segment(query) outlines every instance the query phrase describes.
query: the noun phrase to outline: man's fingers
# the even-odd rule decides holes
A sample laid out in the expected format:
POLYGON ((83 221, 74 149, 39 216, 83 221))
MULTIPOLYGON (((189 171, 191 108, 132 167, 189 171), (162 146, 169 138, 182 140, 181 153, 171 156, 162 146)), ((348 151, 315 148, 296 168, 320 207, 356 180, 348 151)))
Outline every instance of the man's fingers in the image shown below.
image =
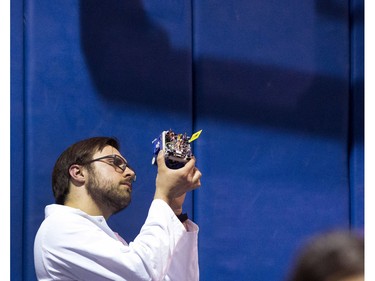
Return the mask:
POLYGON ((193 157, 185 164, 184 168, 189 171, 190 171, 194 170, 196 161, 195 157, 193 157))
POLYGON ((164 167, 167 165, 165 164, 164 151, 162 150, 160 150, 157 156, 157 165, 160 167, 164 167))
POLYGON ((193 183, 197 186, 195 187, 199 187, 201 184, 200 179, 202 176, 201 172, 196 168, 195 167, 195 171, 193 177, 193 183))

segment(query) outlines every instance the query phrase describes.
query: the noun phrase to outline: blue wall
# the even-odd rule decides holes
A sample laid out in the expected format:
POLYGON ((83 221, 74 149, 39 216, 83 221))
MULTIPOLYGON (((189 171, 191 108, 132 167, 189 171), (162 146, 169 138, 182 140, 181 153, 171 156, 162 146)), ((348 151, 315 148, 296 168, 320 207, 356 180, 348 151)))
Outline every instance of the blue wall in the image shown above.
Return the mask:
POLYGON ((200 226, 199 250, 202 280, 283 280, 296 249, 309 235, 335 228, 363 229, 363 1, 310 0, 306 1, 170 1, 132 0, 128 1, 74 0, 69 1, 13 0, 11 4, 12 27, 11 136, 11 235, 11 280, 35 280, 33 260, 33 239, 44 215, 44 206, 53 202, 50 180, 51 170, 58 155, 73 142, 90 136, 109 135, 121 139, 123 153, 136 169, 137 177, 133 202, 128 209, 110 219, 109 224, 129 240, 134 239, 142 224, 153 196, 155 167, 151 166, 152 150, 151 142, 161 131, 171 128, 178 132, 191 133, 202 128, 203 132, 193 148, 203 175, 202 188, 187 197, 185 208, 200 226))

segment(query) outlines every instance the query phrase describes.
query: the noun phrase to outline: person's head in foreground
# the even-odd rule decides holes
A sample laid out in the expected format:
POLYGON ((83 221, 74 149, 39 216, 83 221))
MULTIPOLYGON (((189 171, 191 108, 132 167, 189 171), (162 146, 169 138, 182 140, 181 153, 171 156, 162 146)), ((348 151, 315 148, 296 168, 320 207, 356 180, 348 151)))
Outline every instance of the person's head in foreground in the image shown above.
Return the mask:
POLYGON ((364 241, 363 237, 354 233, 347 231, 336 231, 319 235, 314 237, 307 243, 303 247, 296 258, 296 262, 291 275, 289 281, 364 281, 364 241))

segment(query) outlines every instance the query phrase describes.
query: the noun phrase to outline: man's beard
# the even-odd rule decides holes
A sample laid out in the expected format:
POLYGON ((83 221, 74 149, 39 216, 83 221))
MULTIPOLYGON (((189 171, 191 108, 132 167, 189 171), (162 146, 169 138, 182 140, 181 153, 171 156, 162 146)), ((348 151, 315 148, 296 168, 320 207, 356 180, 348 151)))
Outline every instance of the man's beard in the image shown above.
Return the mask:
POLYGON ((131 200, 131 192, 127 190, 127 186, 121 186, 112 182, 109 180, 99 179, 95 174, 95 172, 89 171, 90 175, 87 184, 87 191, 94 201, 98 206, 103 206, 110 209, 113 214, 117 213, 125 208, 130 204, 131 200))

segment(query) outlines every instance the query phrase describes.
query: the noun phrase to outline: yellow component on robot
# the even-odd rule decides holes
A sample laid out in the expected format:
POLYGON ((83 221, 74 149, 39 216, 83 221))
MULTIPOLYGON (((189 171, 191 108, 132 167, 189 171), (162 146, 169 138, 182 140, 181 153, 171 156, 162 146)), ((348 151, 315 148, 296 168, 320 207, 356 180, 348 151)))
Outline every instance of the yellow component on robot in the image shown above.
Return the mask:
POLYGON ((198 138, 200 135, 202 131, 203 130, 201 130, 197 132, 192 135, 188 142, 190 143, 195 140, 198 139, 198 138))

